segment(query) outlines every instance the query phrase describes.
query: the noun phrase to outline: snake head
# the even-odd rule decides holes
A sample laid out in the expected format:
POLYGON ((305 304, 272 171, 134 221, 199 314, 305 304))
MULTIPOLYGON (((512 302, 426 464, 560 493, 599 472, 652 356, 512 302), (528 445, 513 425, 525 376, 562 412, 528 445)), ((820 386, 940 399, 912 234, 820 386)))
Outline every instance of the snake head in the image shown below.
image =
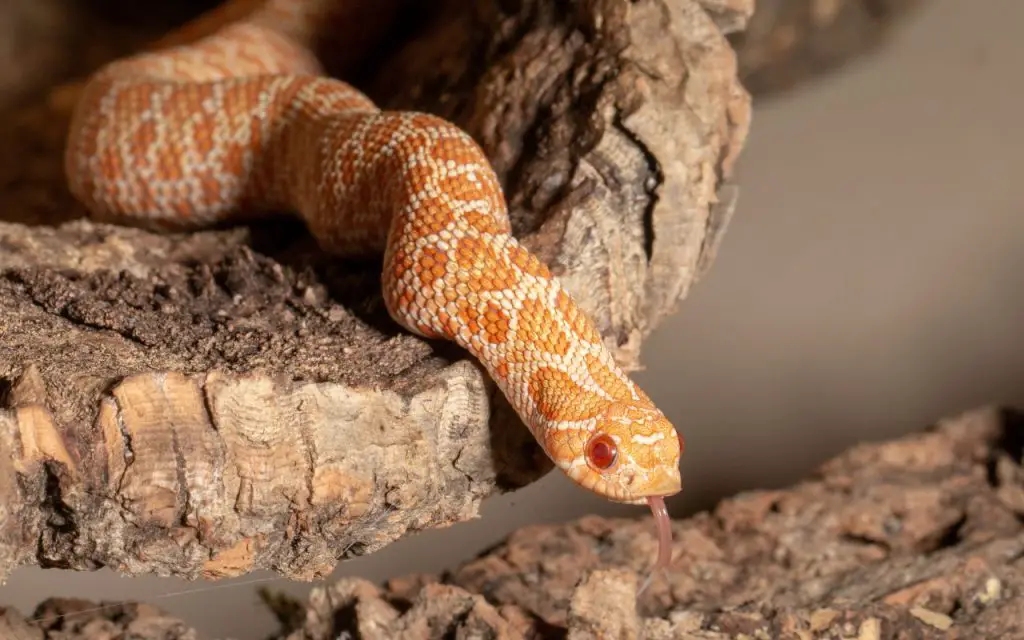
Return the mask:
POLYGON ((594 429, 585 431, 565 431, 553 435, 559 442, 552 444, 568 455, 559 458, 571 461, 562 468, 575 483, 612 501, 630 504, 645 504, 649 498, 674 495, 681 490, 680 459, 684 447, 682 438, 675 428, 661 412, 651 404, 643 402, 617 402, 610 403, 594 420, 594 429))

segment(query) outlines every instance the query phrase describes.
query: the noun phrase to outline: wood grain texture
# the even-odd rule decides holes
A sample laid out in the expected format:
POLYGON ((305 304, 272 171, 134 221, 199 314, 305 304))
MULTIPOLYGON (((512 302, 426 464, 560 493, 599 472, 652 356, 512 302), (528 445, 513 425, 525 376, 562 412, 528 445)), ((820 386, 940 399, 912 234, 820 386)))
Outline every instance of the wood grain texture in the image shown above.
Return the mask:
MULTIPOLYGON (((3 574, 25 562, 82 569, 108 565, 124 573, 231 576, 266 567, 305 580, 330 571, 340 557, 374 551, 405 533, 472 519, 486 496, 534 481, 551 467, 498 393, 463 352, 410 336, 389 321, 378 291, 379 262, 335 262, 316 252, 302 230, 278 221, 190 234, 163 235, 87 222, 64 189, 59 162, 67 104, 56 93, 47 105, 10 114, 3 135, 9 141, 0 164, 0 328, 0 379, 7 382, 2 445, 23 467, 3 470, 5 517, 0 560, 3 574), (42 444, 25 457, 25 433, 42 444)), ((717 24, 741 25, 751 6, 735 2, 730 21, 694 2, 581 3, 570 11, 542 1, 499 2, 441 3, 417 33, 394 32, 362 85, 383 108, 419 108, 452 120, 478 139, 505 185, 516 235, 542 257, 591 316, 624 369, 638 367, 642 339, 678 304, 709 264, 734 201, 730 173, 747 133, 750 99, 736 80, 736 59, 717 24)))
MULTIPOLYGON (((345 634, 368 638, 484 637, 554 639, 613 638, 655 640, 714 640, 854 638, 876 640, 1022 637, 1024 595, 1024 413, 984 406, 898 439, 855 446, 824 464, 816 473, 791 487, 749 492, 726 499, 710 511, 675 522, 678 562, 667 578, 660 578, 638 601, 636 568, 656 541, 647 522, 589 517, 571 522, 529 526, 455 570, 441 575, 406 575, 379 586, 353 576, 314 589, 305 603, 265 592, 262 597, 283 623, 274 640, 333 640, 345 634)), ((15 612, 0 613, 0 631, 12 629, 33 640, 59 628, 61 640, 95 639, 81 630, 137 631, 140 638, 194 638, 197 631, 149 606, 128 604, 101 611, 89 610, 91 602, 51 599, 34 612, 44 620, 30 624, 15 612)))

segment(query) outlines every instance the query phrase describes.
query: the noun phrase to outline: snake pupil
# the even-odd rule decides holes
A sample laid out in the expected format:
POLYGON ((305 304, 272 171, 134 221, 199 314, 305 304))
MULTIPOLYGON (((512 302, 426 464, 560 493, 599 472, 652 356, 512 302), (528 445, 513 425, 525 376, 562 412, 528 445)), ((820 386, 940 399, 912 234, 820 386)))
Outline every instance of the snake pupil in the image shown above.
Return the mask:
POLYGON ((600 434, 592 439, 588 445, 587 454, 587 458, 591 465, 597 469, 603 471, 607 470, 613 466, 617 459, 617 447, 610 437, 604 434, 600 434))

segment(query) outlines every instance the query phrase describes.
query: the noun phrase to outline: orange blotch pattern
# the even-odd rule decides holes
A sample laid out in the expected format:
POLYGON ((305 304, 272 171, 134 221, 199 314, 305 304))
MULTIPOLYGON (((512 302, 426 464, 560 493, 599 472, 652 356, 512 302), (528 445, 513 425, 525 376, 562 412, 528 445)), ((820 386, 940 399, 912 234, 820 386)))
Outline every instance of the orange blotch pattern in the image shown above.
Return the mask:
POLYGON ((433 288, 435 282, 440 279, 444 278, 447 272, 447 266, 449 259, 445 252, 431 246, 426 246, 421 250, 416 267, 417 274, 423 286, 428 290, 433 288))
POLYGON ((552 275, 548 267, 533 254, 520 245, 515 245, 508 248, 508 254, 511 262, 525 272, 533 276, 547 280, 551 279, 552 275))
POLYGON ((572 380, 567 373, 550 367, 540 367, 531 374, 528 387, 529 393, 535 404, 539 413, 546 419, 556 421, 581 421, 596 417, 609 405, 608 401, 585 389, 572 380))
POLYGON ((391 272, 396 282, 400 281, 408 270, 413 268, 415 262, 411 255, 406 251, 404 246, 398 246, 393 252, 391 260, 391 272))
POLYGON ((640 447, 633 446, 629 449, 630 455, 636 463, 646 468, 655 468, 672 459, 676 454, 681 442, 674 428, 664 415, 653 406, 634 402, 630 403, 623 402, 610 405, 609 410, 596 425, 599 431, 610 432, 621 431, 624 424, 628 424, 628 436, 638 435, 648 437, 660 433, 666 436, 656 442, 640 447))
POLYGON ((633 402, 634 400, 630 387, 606 365, 593 355, 587 353, 586 360, 588 369, 595 382, 607 393, 616 400, 624 402, 633 402))
MULTIPOLYGON (((552 312, 540 301, 534 298, 529 298, 522 301, 522 307, 517 314, 517 337, 527 342, 529 351, 541 351, 555 355, 564 356, 569 352, 571 345, 570 339, 560 327, 552 312)), ((535 358, 534 354, 526 354, 525 357, 535 358)))
POLYGON ((510 325, 510 320, 506 312, 496 303, 492 301, 488 301, 480 308, 463 299, 459 299, 456 303, 458 310, 458 318, 461 326, 466 327, 472 336, 476 336, 489 343, 493 344, 502 343, 507 339, 510 325))
POLYGON ((490 244, 479 238, 471 236, 467 236, 460 239, 455 249, 455 259, 461 270, 458 274, 459 280, 467 285, 471 291, 494 291, 515 289, 520 280, 519 276, 505 261, 490 244))
POLYGON ((495 219, 493 215, 475 210, 470 210, 465 213, 463 217, 467 224, 479 232, 495 235, 509 232, 506 225, 502 225, 495 219))
POLYGON ((447 205, 437 200, 429 200, 417 211, 415 216, 410 216, 408 220, 410 236, 417 238, 425 237, 432 234, 438 234, 455 222, 455 216, 447 205))
POLYGON ((672 425, 663 416, 652 420, 650 418, 633 432, 637 434, 649 435, 659 432, 669 434, 663 439, 653 444, 642 447, 633 447, 630 454, 636 462, 642 466, 653 469, 672 459, 679 450, 681 442, 672 425))
POLYGON ((553 430, 543 433, 544 446, 550 455, 559 460, 571 460, 581 453, 591 433, 582 430, 572 429, 553 430))
POLYGON ((556 307, 561 313, 563 317, 577 336, 583 340, 592 344, 597 344, 601 343, 601 337, 597 330, 590 321, 579 308, 573 299, 568 294, 563 291, 559 291, 555 299, 556 307))
POLYGON ((486 340, 491 343, 495 344, 504 342, 507 339, 510 326, 510 320, 506 312, 497 304, 492 301, 489 301, 482 316, 483 326, 486 340))

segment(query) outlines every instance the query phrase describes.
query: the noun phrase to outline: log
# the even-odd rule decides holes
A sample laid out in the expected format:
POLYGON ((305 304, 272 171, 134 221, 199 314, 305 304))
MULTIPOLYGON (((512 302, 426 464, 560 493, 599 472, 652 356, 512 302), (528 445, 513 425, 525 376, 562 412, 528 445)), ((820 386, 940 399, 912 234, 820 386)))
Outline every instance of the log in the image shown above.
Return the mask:
MULTIPOLYGON (((668 577, 660 578, 637 600, 638 575, 657 542, 649 522, 591 516, 571 522, 522 528, 490 551, 447 574, 401 576, 380 587, 355 577, 314 589, 305 603, 264 592, 264 602, 277 613, 282 625, 274 640, 331 640, 341 637, 412 639, 456 637, 683 640, 859 638, 864 640, 1019 638, 1024 629, 1024 412, 985 406, 896 440, 858 445, 822 465, 813 476, 789 488, 749 492, 724 500, 711 511, 673 522, 676 560, 668 577)), ((94 602, 54 599, 41 604, 32 623, 10 610, 0 620, 0 627, 22 632, 4 637, 41 639, 49 629, 72 630, 62 640, 108 637, 133 629, 139 638, 196 638, 195 630, 149 606, 124 604, 97 611, 94 602), (87 636, 79 630, 89 625, 109 635, 87 636)))
MULTIPOLYGON (((0 8, 0 40, 11 43, 0 51, 0 108, 22 102, 55 82, 65 82, 116 55, 129 52, 196 15, 217 5, 217 0, 153 0, 144 4, 128 0, 8 0, 0 8)), ((925 3, 921 0, 758 0, 749 23, 743 29, 724 29, 738 56, 740 81, 756 98, 765 98, 789 91, 837 70, 854 61, 883 49, 903 21, 925 3)), ((743 13, 734 11, 728 1, 702 3, 709 12, 725 7, 718 17, 727 20, 736 15, 743 22, 743 13)), ((231 0, 234 9, 253 0, 231 0)), ((205 33, 203 24, 192 33, 205 33)))
MULTIPOLYGON (((341 559, 376 551, 408 533, 473 519, 486 496, 524 486, 552 467, 481 368, 458 348, 409 336, 388 318, 379 291, 379 261, 340 261, 319 253, 303 228, 287 220, 266 220, 224 229, 162 234, 88 221, 64 187, 61 154, 75 82, 3 118, 0 194, 0 579, 21 565, 211 579, 269 569, 291 579, 314 580, 330 572, 341 559)), ((365 70, 360 85, 385 108, 416 108, 450 118, 480 141, 504 183, 518 237, 544 259, 594 319, 625 369, 637 368, 642 340, 708 270, 736 199, 731 175, 750 123, 749 97, 736 79, 736 59, 724 33, 742 27, 751 10, 750 0, 596 0, 571 4, 527 0, 420 3, 416 25, 389 25, 380 39, 336 58, 365 70)))

